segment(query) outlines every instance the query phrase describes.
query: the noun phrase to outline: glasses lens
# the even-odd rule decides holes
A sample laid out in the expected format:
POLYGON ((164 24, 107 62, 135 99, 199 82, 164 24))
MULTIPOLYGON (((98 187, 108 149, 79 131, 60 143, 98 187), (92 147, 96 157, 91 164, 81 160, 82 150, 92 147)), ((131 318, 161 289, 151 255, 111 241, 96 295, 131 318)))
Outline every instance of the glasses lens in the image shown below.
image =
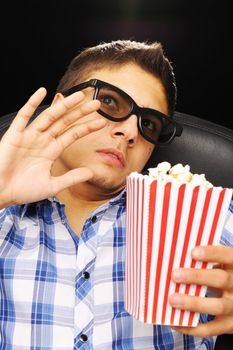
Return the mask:
POLYGON ((166 143, 170 141, 173 136, 175 132, 175 125, 164 118, 151 113, 146 113, 142 115, 141 120, 141 125, 142 133, 144 134, 152 140, 157 141, 161 143, 166 143))
POLYGON ((96 98, 101 102, 101 106, 100 108, 103 112, 112 117, 116 118, 121 118, 127 115, 131 111, 132 107, 131 103, 127 98, 127 97, 119 93, 119 92, 107 87, 101 87, 99 90, 96 98))

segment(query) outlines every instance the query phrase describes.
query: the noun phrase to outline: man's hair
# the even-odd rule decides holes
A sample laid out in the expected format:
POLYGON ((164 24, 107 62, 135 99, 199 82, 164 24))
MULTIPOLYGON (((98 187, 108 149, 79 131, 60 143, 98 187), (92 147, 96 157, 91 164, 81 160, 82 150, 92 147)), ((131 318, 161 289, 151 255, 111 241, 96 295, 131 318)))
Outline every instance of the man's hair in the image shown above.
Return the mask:
POLYGON ((107 43, 101 43, 97 46, 86 48, 71 61, 65 73, 58 84, 57 91, 60 92, 64 91, 75 85, 84 81, 89 74, 96 70, 120 66, 129 63, 135 63, 141 67, 141 68, 150 73, 160 80, 164 88, 166 97, 167 99, 169 115, 172 116, 175 110, 176 100, 176 87, 175 78, 172 66, 168 59, 165 55, 161 43, 157 42, 139 42, 128 40, 118 40, 107 43))

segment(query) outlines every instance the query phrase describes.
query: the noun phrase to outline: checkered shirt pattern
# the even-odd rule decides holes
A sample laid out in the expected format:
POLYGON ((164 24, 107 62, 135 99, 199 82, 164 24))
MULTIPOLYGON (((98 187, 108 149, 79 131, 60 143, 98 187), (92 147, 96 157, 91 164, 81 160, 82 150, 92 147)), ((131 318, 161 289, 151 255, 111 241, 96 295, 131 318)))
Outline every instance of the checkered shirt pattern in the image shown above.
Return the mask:
MULTIPOLYGON (((64 205, 54 198, 27 205, 9 207, 0 211, 0 350, 59 350, 82 349, 108 350, 113 349, 174 350, 214 349, 214 338, 203 339, 180 334, 166 326, 146 325, 130 316, 124 309, 124 299, 123 295, 124 281, 125 217, 125 193, 124 191, 114 199, 96 209, 86 221, 80 238, 70 229, 64 210, 64 205)), ((233 202, 230 207, 222 237, 222 243, 228 246, 233 246, 233 202)), ((201 322, 206 322, 207 315, 201 315, 201 322)))

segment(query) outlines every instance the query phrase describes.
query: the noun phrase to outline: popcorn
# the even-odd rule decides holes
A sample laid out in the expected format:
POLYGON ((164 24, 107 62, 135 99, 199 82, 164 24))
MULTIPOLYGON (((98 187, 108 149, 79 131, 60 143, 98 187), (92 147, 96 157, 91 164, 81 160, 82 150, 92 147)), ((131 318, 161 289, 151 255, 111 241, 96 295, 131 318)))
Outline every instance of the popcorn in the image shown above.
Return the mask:
POLYGON ((207 188, 207 189, 213 187, 213 184, 206 180, 205 175, 203 174, 194 174, 190 172, 190 166, 188 165, 183 166, 181 163, 179 163, 173 166, 168 162, 165 161, 158 164, 157 167, 148 169, 149 173, 149 176, 154 178, 163 182, 170 182, 168 181, 175 182, 181 183, 179 184, 190 183, 193 187, 198 186, 203 186, 207 188))
POLYGON ((168 162, 161 162, 163 163, 159 163, 157 167, 159 172, 162 173, 167 173, 167 171, 171 168, 171 164, 168 162))

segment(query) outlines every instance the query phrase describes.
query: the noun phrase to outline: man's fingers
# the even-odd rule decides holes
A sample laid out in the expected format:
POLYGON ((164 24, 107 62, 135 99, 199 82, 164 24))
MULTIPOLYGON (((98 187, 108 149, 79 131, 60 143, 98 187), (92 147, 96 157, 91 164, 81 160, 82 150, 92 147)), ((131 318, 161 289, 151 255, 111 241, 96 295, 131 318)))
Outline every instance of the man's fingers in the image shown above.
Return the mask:
POLYGON ((16 116, 11 124, 10 129, 17 131, 23 131, 24 129, 27 125, 31 117, 37 108, 43 100, 47 93, 45 88, 41 87, 30 97, 26 103, 18 112, 16 116))
POLYGON ((184 295, 180 294, 174 294, 170 296, 169 300, 172 306, 175 308, 183 310, 187 310, 195 312, 204 313, 212 315, 229 315, 233 313, 233 304, 231 299, 225 298, 205 298, 193 296, 184 295))
POLYGON ((186 269, 174 270, 172 273, 172 280, 177 283, 194 284, 201 285, 205 285, 209 287, 222 289, 227 290, 233 289, 233 275, 222 269, 196 269, 186 269))
POLYGON ((93 172, 88 168, 77 168, 79 169, 74 169, 61 176, 55 177, 52 178, 51 187, 51 195, 55 195, 56 194, 64 189, 74 185, 78 183, 87 181, 91 179, 93 175, 93 172))
POLYGON ((83 92, 79 91, 69 96, 64 98, 47 108, 35 119, 31 125, 31 127, 35 127, 38 131, 42 132, 46 130, 57 120, 66 113, 71 110, 83 100, 85 95, 84 96, 83 92))
POLYGON ((62 133, 63 132, 73 124, 81 118, 94 112, 100 107, 100 102, 96 100, 91 100, 93 101, 88 102, 69 112, 64 115, 60 118, 53 124, 47 129, 51 136, 55 137, 62 133))
POLYGON ((100 129, 106 125, 106 121, 105 120, 101 118, 102 119, 97 119, 80 124, 77 124, 65 131, 62 135, 58 136, 56 140, 57 140, 61 146, 62 151, 63 150, 75 141, 87 135, 92 132, 96 131, 100 129))
POLYGON ((181 333, 190 335, 198 337, 205 338, 212 336, 215 336, 226 333, 233 333, 233 320, 232 316, 224 316, 224 321, 223 318, 217 317, 213 320, 209 322, 205 323, 201 323, 196 327, 173 327, 171 328, 181 333))
POLYGON ((192 257, 197 260, 212 262, 218 263, 220 264, 229 265, 233 264, 233 250, 231 247, 217 246, 200 246, 195 248, 192 252, 192 257))

